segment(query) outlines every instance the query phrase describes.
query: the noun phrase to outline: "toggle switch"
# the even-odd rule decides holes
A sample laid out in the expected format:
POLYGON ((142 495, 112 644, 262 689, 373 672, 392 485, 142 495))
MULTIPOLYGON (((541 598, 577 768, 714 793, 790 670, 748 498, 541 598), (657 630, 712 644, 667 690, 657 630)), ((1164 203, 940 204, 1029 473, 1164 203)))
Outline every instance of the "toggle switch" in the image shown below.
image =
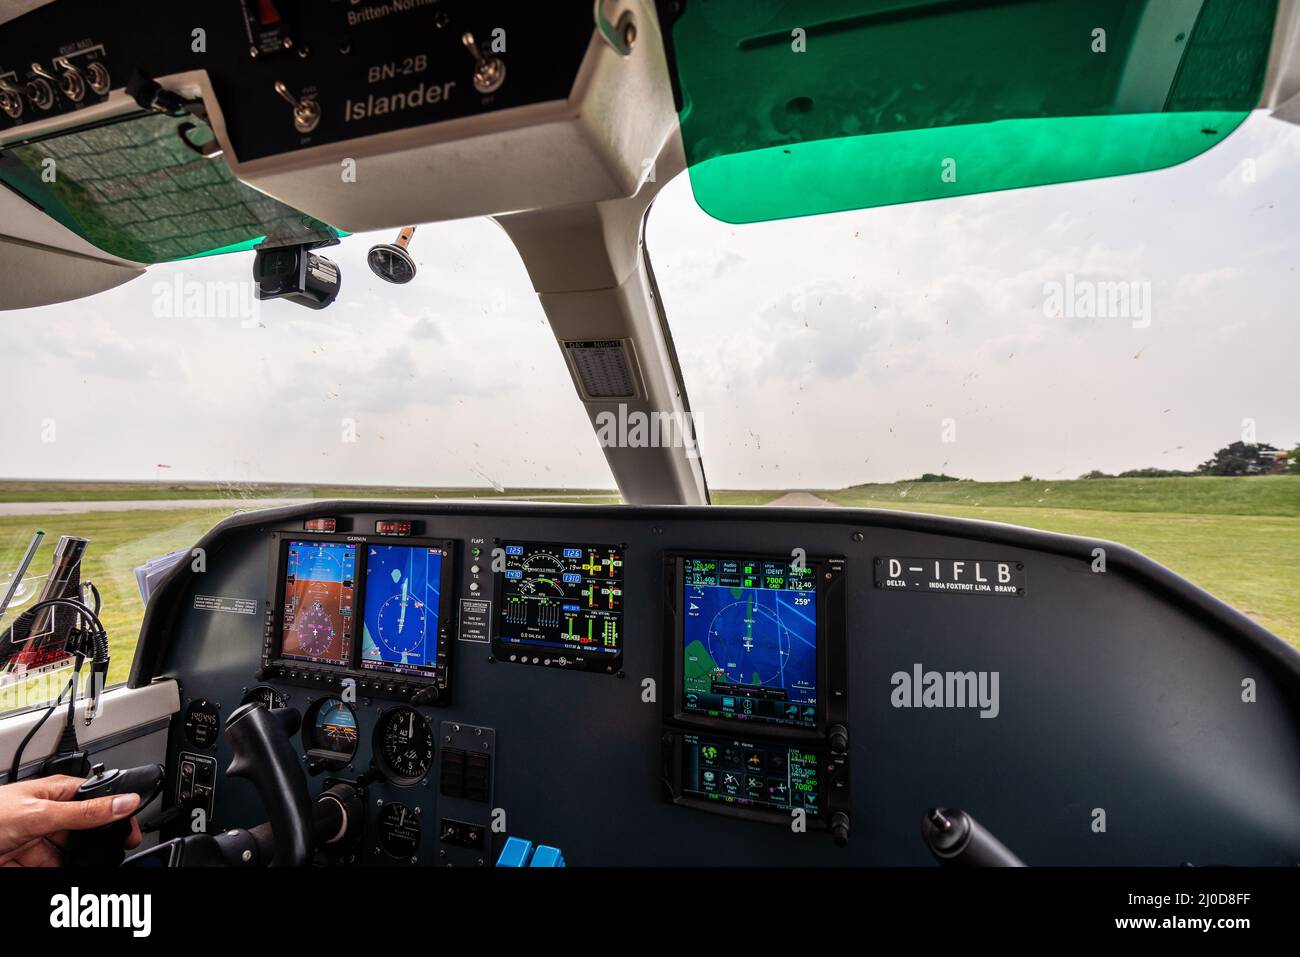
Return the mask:
POLYGON ((479 47, 472 33, 466 31, 462 37, 462 42, 475 60, 475 67, 473 75, 473 85, 478 92, 485 95, 495 92, 503 85, 506 74, 506 66, 503 60, 497 56, 485 57, 479 47))
POLYGON ((274 87, 275 91, 292 106, 292 113, 295 129, 301 133, 308 133, 315 129, 319 123, 321 116, 320 106, 314 96, 304 97, 300 99, 293 96, 283 82, 277 81, 274 87))
POLYGON ((34 78, 28 81, 26 85, 26 93, 29 100, 41 110, 48 110, 53 106, 55 98, 54 87, 50 81, 53 80, 57 82, 57 78, 38 64, 34 62, 31 66, 31 72, 35 74, 34 78))
POLYGON ((22 89, 5 80, 0 80, 0 108, 11 120, 17 120, 22 116, 23 108, 22 89))
POLYGON ((80 70, 69 61, 67 57, 57 57, 54 61, 54 65, 61 71, 58 80, 59 88, 66 98, 74 103, 79 102, 84 98, 86 91, 86 81, 80 70))

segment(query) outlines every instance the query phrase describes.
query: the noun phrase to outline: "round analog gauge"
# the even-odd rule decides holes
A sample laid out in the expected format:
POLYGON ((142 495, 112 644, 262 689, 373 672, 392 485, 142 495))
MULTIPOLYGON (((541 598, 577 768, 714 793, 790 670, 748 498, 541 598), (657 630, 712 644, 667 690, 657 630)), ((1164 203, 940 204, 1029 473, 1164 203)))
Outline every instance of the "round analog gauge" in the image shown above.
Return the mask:
POLYGON ((258 703, 269 710, 287 707, 288 698, 285 694, 269 686, 257 686, 246 693, 242 700, 241 704, 258 703))
POLYGON ((419 818, 413 809, 404 804, 393 802, 385 805, 380 811, 376 823, 378 844, 384 852, 397 859, 413 859, 418 849, 421 835, 419 818))
POLYGON ((393 783, 405 786, 413 785, 426 777, 433 765, 434 749, 434 736, 429 722, 411 707, 399 706, 388 711, 382 715, 376 727, 374 749, 382 770, 393 783))
POLYGON ((348 762, 355 752, 358 737, 356 716, 351 707, 337 697, 326 697, 312 705, 305 727, 305 743, 309 752, 323 753, 322 757, 348 762))
POLYGON ((405 249, 395 244, 379 244, 369 250, 367 260, 369 266, 376 275, 390 283, 403 284, 412 280, 417 272, 415 262, 405 249))

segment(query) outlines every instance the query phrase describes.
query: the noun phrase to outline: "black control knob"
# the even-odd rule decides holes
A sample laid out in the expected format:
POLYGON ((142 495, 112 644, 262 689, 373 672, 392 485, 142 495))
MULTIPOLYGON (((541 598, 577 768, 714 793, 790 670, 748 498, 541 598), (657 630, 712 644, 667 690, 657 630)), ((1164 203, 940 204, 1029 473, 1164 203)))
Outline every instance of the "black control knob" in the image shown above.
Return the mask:
POLYGON ((314 827, 318 845, 332 845, 347 841, 358 833, 363 819, 363 811, 360 792, 356 786, 339 781, 320 794, 313 807, 314 827))
POLYGON ((968 813, 958 808, 931 808, 923 817, 921 824, 922 837, 926 845, 941 865, 949 867, 1024 867, 1023 862, 968 813))
POLYGON ((847 813, 841 811, 833 813, 830 824, 831 835, 837 847, 847 847, 850 833, 850 820, 847 813))
POLYGON ((848 730, 843 724, 835 724, 830 728, 828 737, 830 749, 835 754, 840 755, 848 753, 849 741, 848 730))

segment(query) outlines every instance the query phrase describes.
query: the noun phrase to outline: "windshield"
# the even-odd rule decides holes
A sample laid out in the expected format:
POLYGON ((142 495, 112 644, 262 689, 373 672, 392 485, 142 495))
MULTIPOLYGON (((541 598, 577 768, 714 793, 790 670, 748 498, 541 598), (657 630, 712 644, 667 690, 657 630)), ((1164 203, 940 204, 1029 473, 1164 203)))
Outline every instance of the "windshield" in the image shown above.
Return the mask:
POLYGON ((1294 305, 1300 293, 1300 240, 1294 227, 1300 179, 1300 128, 1256 114, 1225 144, 1181 166, 1156 173, 743 226, 718 222, 697 209, 686 176, 668 185, 649 218, 647 243, 673 331, 711 487, 814 491, 787 496, 785 502, 898 508, 1007 522, 1120 541, 1180 572, 1292 642, 1300 642, 1300 558, 1292 544, 1300 534, 1300 475, 1294 450, 1300 438, 1294 364, 1300 345, 1294 305))
MULTIPOLYGON (((1159 173, 744 226, 716 222, 697 207, 686 175, 666 185, 648 221, 647 244, 672 329, 714 504, 867 505, 994 520, 1123 542, 1166 564, 1293 642, 1300 642, 1300 559, 1293 547, 1300 525, 1299 410, 1294 398, 1298 245, 1294 230, 1300 130, 1256 114, 1221 148, 1159 173)), ((46 533, 25 587, 28 602, 62 535, 90 538, 82 574, 100 588, 114 653, 109 683, 125 679, 145 607, 136 573, 151 559, 187 549, 218 520, 238 509, 319 497, 492 497, 618 503, 602 450, 519 258, 503 231, 486 220, 419 227, 411 247, 419 272, 408 286, 386 285, 366 268, 366 250, 392 235, 355 235, 322 252, 340 264, 346 293, 325 313, 252 298, 250 253, 158 265, 142 278, 85 300, 4 314, 0 583, 13 571, 37 529, 46 533)), ((0 710, 54 697, 66 676, 0 691, 0 710)))
MULTIPOLYGON (((606 461, 520 260, 504 232, 486 219, 420 227, 411 246, 419 274, 404 287, 387 284, 368 271, 368 247, 393 241, 391 233, 351 236, 322 252, 340 265, 345 293, 328 311, 316 312, 281 301, 258 302, 253 296, 251 252, 159 265, 132 282, 84 300, 2 313, 5 347, 0 353, 0 586, 4 586, 38 528, 46 535, 29 573, 29 602, 62 534, 91 539, 81 572, 103 592, 105 622, 113 642, 110 684, 126 679, 144 608, 134 570, 151 558, 191 547, 206 530, 232 511, 305 498, 507 496, 617 503, 606 461)), ((26 688, 0 687, 0 711, 56 696, 67 675, 26 688)))

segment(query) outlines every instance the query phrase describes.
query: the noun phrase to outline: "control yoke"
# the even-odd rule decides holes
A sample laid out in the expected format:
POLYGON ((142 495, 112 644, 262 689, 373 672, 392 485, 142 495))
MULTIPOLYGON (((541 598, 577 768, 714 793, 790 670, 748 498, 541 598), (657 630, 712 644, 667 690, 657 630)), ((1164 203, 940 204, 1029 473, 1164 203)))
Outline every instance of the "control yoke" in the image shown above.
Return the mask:
MULTIPOLYGON (((350 789, 338 795, 339 787, 330 792, 331 799, 312 807, 306 778, 290 740, 302 721, 299 712, 290 708, 270 710, 255 702, 237 708, 228 721, 224 732, 234 754, 226 775, 250 780, 258 792, 270 821, 248 830, 232 829, 216 835, 201 833, 174 839, 122 861, 122 845, 127 833, 120 823, 89 832, 83 840, 88 845, 68 860, 72 864, 122 863, 126 866, 260 866, 306 866, 311 861, 320 834, 325 844, 348 833, 359 808, 350 789)), ((122 771, 105 772, 99 767, 84 784, 78 798, 135 791, 146 801, 162 787, 162 766, 151 765, 122 771)))
POLYGON ((299 727, 302 718, 296 709, 288 708, 269 710, 257 703, 248 703, 234 711, 227 722, 226 736, 235 754, 226 772, 228 776, 245 778, 253 783, 268 814, 274 845, 271 866, 307 866, 315 849, 312 809, 305 775, 289 740, 299 727))

